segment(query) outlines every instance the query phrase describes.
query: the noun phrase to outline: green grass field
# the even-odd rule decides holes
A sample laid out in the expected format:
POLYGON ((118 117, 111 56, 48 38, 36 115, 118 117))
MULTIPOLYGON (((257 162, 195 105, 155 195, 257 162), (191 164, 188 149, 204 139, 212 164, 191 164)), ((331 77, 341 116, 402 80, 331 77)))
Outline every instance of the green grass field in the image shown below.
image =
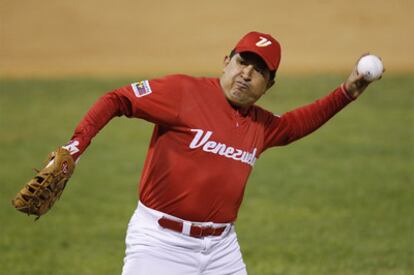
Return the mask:
MULTIPOLYGON (((258 160, 248 185, 236 227, 249 274, 321 274, 338 275, 387 274, 391 275, 414 274, 414 76, 386 76, 379 82, 373 84, 363 96, 344 110, 314 134, 291 145, 270 150, 258 160)), ((44 80, 4 80, 0 81, 0 176, 0 273, 14 275, 20 274, 31 275, 93 275, 120 274, 124 251, 124 236, 128 220, 136 206, 137 196, 137 184, 153 125, 137 119, 116 118, 98 135, 81 159, 76 171, 62 197, 51 212, 37 221, 14 210, 10 202, 14 195, 33 174, 32 169, 40 167, 48 152, 67 142, 77 124, 92 103, 105 92, 138 79, 98 80, 86 79, 44 80)), ((258 103, 278 114, 320 97, 340 83, 343 77, 329 76, 285 77, 281 76, 275 88, 258 103)))

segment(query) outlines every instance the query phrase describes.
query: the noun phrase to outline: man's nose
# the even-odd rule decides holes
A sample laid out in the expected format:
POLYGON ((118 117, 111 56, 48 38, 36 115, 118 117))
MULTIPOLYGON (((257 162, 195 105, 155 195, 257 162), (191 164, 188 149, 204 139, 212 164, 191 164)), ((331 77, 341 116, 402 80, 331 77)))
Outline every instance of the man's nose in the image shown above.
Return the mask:
POLYGON ((245 67, 242 70, 242 74, 241 74, 244 80, 249 81, 247 80, 251 80, 252 73, 254 69, 253 65, 249 65, 245 67))

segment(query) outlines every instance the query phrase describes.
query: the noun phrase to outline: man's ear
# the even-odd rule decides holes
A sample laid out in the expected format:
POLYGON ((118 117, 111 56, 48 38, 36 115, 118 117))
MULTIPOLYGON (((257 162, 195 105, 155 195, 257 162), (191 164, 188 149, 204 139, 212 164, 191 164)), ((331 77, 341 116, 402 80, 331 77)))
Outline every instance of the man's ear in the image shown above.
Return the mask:
POLYGON ((227 66, 230 62, 231 58, 227 55, 224 57, 223 64, 225 66, 227 66))
POLYGON ((224 58, 223 63, 223 70, 222 70, 224 74, 224 71, 227 66, 230 62, 231 59, 227 54, 224 58))

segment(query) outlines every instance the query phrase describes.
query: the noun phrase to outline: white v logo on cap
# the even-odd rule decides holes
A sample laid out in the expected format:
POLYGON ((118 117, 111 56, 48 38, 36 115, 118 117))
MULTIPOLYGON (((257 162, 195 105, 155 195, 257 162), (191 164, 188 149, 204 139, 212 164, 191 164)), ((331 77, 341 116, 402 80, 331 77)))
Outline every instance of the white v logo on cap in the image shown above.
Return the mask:
POLYGON ((260 47, 264 47, 268 46, 272 44, 273 43, 266 38, 260 36, 260 42, 259 40, 256 44, 256 46, 260 47))

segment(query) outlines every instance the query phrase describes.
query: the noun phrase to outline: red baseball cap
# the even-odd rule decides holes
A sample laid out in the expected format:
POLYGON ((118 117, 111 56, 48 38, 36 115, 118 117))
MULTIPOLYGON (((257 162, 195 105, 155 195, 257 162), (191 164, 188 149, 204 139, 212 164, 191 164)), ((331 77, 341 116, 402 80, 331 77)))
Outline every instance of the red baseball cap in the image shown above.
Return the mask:
POLYGON ((254 53, 258 55, 264 60, 270 71, 276 71, 279 65, 281 57, 281 47, 278 41, 271 36, 272 35, 256 32, 249 32, 239 41, 234 49, 236 53, 249 52, 254 53))

